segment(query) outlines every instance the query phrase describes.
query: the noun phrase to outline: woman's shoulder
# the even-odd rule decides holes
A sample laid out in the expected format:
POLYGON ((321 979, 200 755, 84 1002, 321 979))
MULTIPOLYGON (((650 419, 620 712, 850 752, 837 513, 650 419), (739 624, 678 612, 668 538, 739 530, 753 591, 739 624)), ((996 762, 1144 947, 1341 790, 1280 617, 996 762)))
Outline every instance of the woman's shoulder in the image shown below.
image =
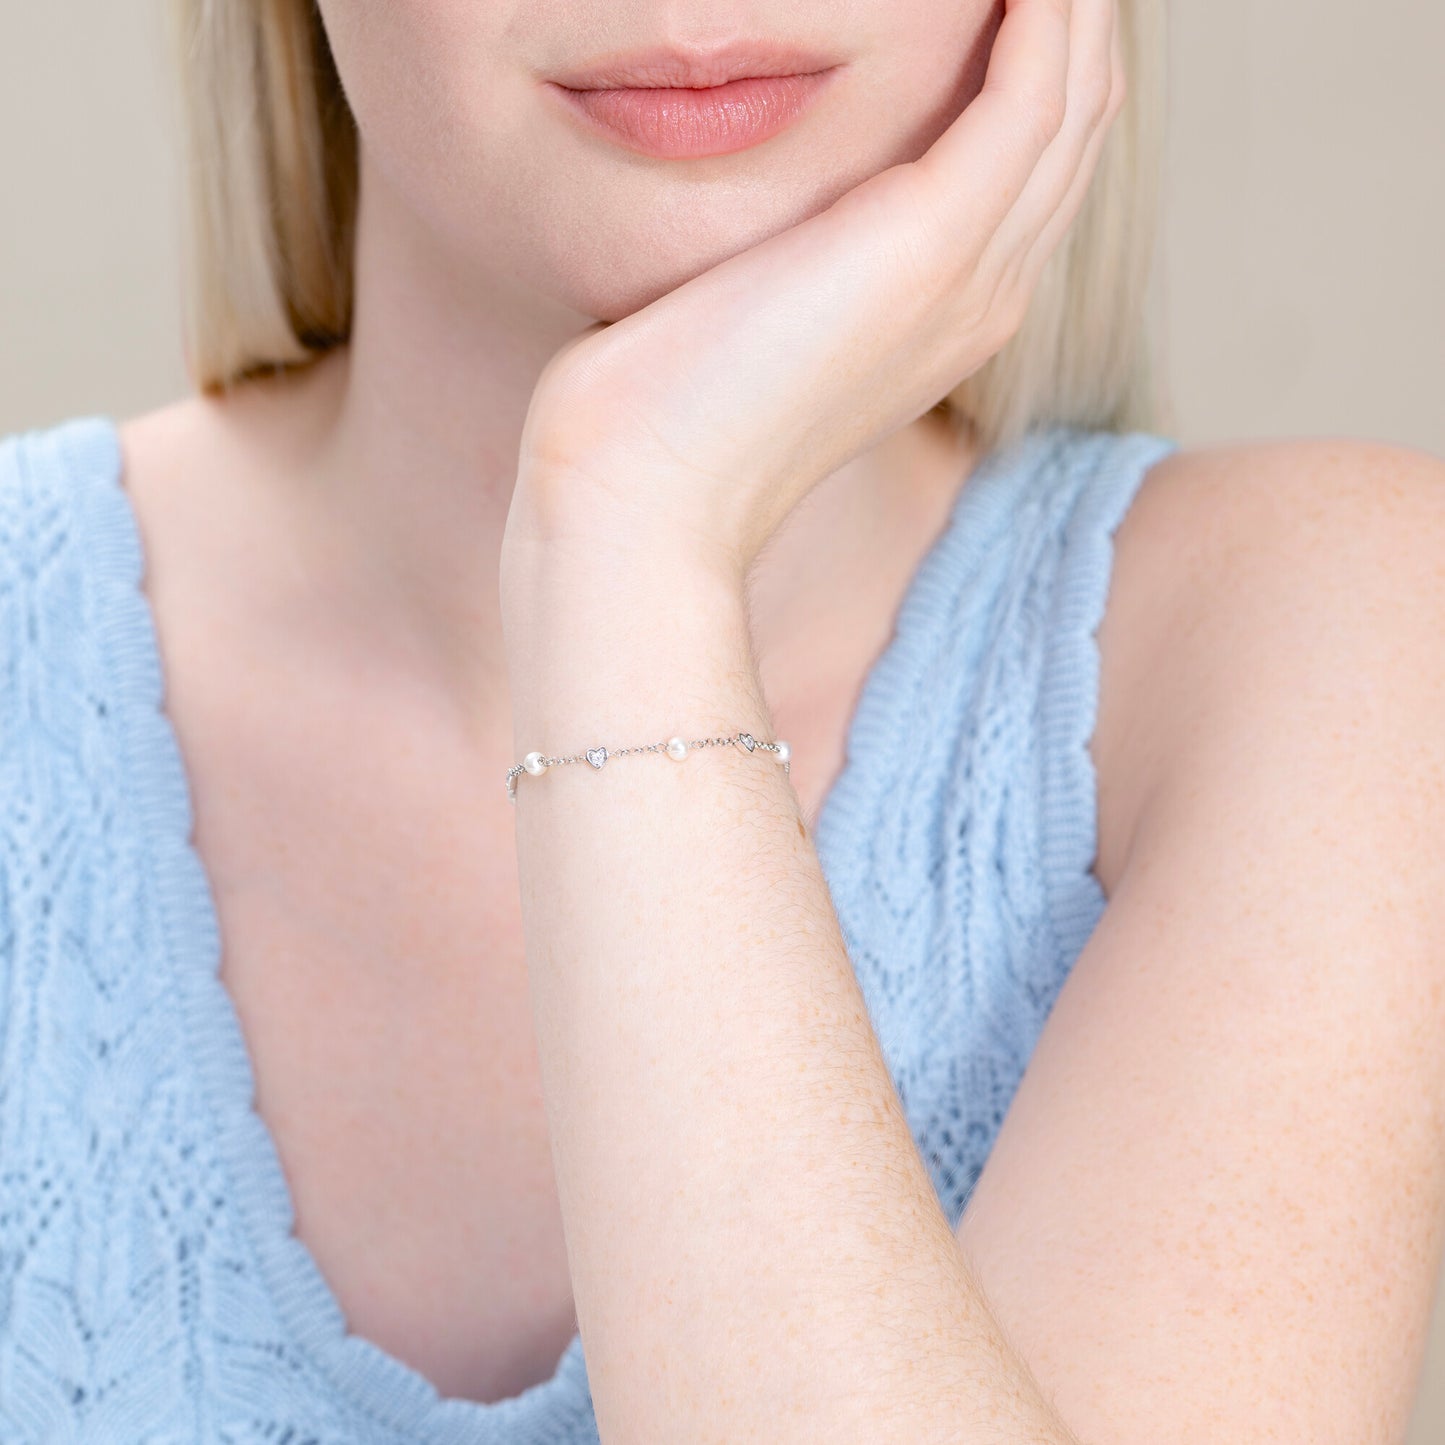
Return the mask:
POLYGON ((0 432, 0 506, 23 506, 57 489, 72 494, 92 483, 118 483, 134 469, 146 473, 169 468, 170 464, 219 447, 228 430, 236 431, 235 414, 245 413, 248 405, 204 394, 190 394, 125 418, 104 412, 72 414, 57 421, 0 432))
POLYGON ((206 398, 188 397, 125 419, 106 413, 77 413, 56 421, 0 433, 0 569, 23 570, 45 556, 63 554, 64 544, 97 510, 125 510, 134 461, 142 461, 141 471, 149 473, 156 459, 179 450, 181 438, 194 433, 209 404, 206 398))
POLYGON ((1213 735, 1200 720, 1220 717, 1252 691, 1276 690, 1281 725, 1291 697, 1344 700, 1365 658, 1410 648, 1403 623, 1413 621, 1425 662, 1445 615, 1445 461, 1411 447, 1350 438, 1322 437, 1217 443, 1171 451, 1149 466, 1115 535, 1108 607, 1099 634, 1104 674, 1096 751, 1119 799, 1130 797, 1124 851, 1145 806, 1213 735))
POLYGON ((1130 631, 1157 662, 1185 656, 1182 633, 1209 616, 1218 630, 1234 625, 1255 638, 1307 623, 1308 606, 1415 566, 1435 575, 1445 537, 1445 462, 1424 451, 1400 445, 1347 438, 1323 437, 1218 443, 1169 451, 1148 468, 1116 535, 1111 607, 1135 624, 1130 631), (1292 598, 1301 606, 1278 609, 1292 598))
POLYGON ((1137 533, 1145 529, 1141 516, 1155 522, 1188 521, 1190 510, 1200 510, 1215 524, 1210 531, 1233 526, 1260 531, 1272 516, 1294 524, 1302 511, 1324 518, 1322 508, 1361 506, 1376 512, 1410 500, 1410 492, 1427 505, 1437 505, 1445 470, 1445 462, 1426 451, 1399 444, 1346 437, 1324 436, 1217 442, 1192 447, 1176 446, 1159 460, 1142 492, 1132 525, 1137 533))
POLYGON ((0 434, 0 574, 13 584, 26 577, 33 583, 68 560, 104 567, 106 548, 130 549, 137 501, 153 487, 155 475, 167 474, 206 455, 204 436, 217 406, 209 397, 188 396, 125 419, 106 413, 78 413, 57 421, 0 434))

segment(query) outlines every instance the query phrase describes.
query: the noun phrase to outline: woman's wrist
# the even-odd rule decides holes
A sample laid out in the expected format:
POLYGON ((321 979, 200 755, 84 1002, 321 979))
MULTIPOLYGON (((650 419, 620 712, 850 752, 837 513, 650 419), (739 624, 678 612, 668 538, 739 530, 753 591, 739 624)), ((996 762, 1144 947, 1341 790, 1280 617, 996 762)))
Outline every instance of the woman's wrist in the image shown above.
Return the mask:
POLYGON ((749 562, 726 538, 722 526, 701 530, 684 522, 679 511, 638 494, 634 504, 625 481, 613 484, 604 478, 564 476, 524 471, 516 483, 501 552, 501 583, 504 607, 514 592, 522 605, 535 593, 573 585, 578 590, 623 588, 623 597, 645 593, 650 586, 662 594, 669 586, 714 585, 726 593, 743 594, 749 562))
POLYGON ((503 569, 503 626, 518 761, 524 752, 571 753, 590 746, 638 746, 678 734, 691 738, 748 731, 759 737, 773 736, 753 653, 745 589, 725 568, 685 547, 652 538, 624 546, 615 535, 603 533, 591 547, 554 542, 509 553, 503 569))
POLYGON ((600 647, 611 657, 634 646, 647 651, 696 626, 709 633, 747 625, 746 591, 743 578, 725 564, 679 542, 653 536, 624 541, 600 532, 594 539, 554 540, 544 545, 510 542, 503 548, 500 577, 503 628, 509 655, 526 656, 538 647, 577 651, 600 647))

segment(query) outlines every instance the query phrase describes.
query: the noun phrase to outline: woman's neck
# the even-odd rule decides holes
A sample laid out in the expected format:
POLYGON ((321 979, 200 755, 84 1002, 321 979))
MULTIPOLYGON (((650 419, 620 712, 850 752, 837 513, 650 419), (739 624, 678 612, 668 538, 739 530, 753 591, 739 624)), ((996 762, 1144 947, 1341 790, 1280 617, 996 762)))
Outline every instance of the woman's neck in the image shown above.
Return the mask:
MULTIPOLYGON (((506 696, 497 571, 524 423, 533 388, 549 358, 593 318, 561 306, 515 277, 498 276, 448 253, 370 173, 357 231, 355 315, 350 343, 292 378, 258 384, 233 410, 254 417, 250 430, 285 439, 279 449, 268 447, 272 477, 299 510, 298 528, 324 555, 317 574, 341 596, 365 600, 419 639, 436 683, 472 715, 504 727, 506 696)), ((830 476, 790 517, 754 569, 751 592, 760 665, 780 677, 794 674, 793 657, 828 646, 822 629, 849 627, 848 607, 868 605, 869 578, 911 570, 974 460, 971 446, 940 416, 929 414, 830 476)))

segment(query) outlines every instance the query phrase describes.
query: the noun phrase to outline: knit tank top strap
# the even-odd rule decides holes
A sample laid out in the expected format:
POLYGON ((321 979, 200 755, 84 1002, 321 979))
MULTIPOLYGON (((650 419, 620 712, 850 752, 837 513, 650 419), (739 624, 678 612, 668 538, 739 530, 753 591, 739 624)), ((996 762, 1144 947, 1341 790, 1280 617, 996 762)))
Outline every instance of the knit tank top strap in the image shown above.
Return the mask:
POLYGON ((986 456, 961 489, 948 525, 916 576, 899 613, 894 638, 866 681, 851 728, 844 771, 819 820, 817 843, 854 969, 914 1133, 949 1217, 959 1218, 1059 989, 1102 912, 1105 898, 1092 870, 1097 844, 1096 776, 1089 749, 1097 717, 1100 670, 1097 637, 1110 586, 1114 535, 1149 468, 1178 444, 1147 432, 1116 433, 1057 425, 1039 428, 986 456))

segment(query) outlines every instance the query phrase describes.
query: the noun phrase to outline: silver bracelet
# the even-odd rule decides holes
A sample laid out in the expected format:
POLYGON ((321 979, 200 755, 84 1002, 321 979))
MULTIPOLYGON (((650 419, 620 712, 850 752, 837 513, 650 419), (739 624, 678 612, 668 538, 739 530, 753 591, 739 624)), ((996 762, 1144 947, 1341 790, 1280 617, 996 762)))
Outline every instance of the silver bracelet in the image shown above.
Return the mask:
POLYGON ((741 732, 733 736, 721 736, 689 741, 677 736, 663 742, 611 751, 603 746, 588 748, 583 754, 563 757, 548 757, 537 751, 529 752, 522 761, 507 770, 506 786, 509 803, 515 804, 515 785, 517 775, 523 772, 540 775, 551 766, 585 761, 599 771, 609 758, 634 753, 665 751, 673 760, 682 761, 693 748, 726 745, 739 746, 750 753, 758 749, 775 752, 785 774, 790 772, 790 745, 782 739, 773 742, 757 740, 749 732, 741 732))

